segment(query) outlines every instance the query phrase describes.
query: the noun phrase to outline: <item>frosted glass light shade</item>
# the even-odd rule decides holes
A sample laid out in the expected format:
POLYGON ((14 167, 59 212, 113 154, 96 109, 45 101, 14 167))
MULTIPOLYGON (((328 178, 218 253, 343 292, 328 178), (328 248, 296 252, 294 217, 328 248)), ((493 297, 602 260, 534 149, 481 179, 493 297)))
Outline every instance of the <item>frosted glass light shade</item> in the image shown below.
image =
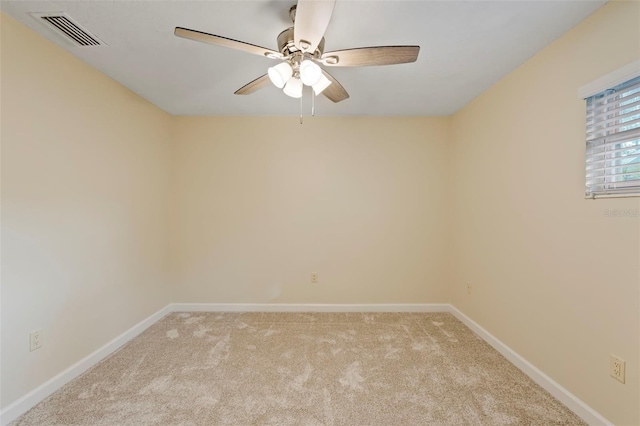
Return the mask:
POLYGON ((300 78, 303 84, 308 86, 312 86, 317 83, 322 75, 322 70, 317 64, 312 61, 307 59, 302 61, 300 65, 300 78))
POLYGON ((301 80, 297 78, 290 78, 284 87, 283 91, 287 95, 294 98, 299 98, 302 96, 303 84, 301 80))
POLYGON ((312 86, 314 92, 316 96, 321 94, 331 83, 331 81, 326 77, 325 77, 322 73, 318 82, 312 86))
POLYGON ((271 81, 275 86, 279 88, 283 88, 292 75, 293 71, 289 63, 285 62, 279 64, 268 69, 268 75, 271 81))

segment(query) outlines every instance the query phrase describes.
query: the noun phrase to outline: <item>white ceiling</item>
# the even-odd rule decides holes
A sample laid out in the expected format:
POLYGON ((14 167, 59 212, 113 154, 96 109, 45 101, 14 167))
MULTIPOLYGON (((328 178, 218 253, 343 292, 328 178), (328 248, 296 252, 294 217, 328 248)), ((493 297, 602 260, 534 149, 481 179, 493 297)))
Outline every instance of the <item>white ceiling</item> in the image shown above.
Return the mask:
MULTIPOLYGON (((235 1, 100 1, 1 1, 2 10, 169 113, 177 115, 291 115, 299 113, 301 103, 272 86, 247 96, 233 95, 235 90, 266 72, 273 60, 226 48, 208 45, 175 37, 173 31, 175 26, 191 28, 275 49, 277 34, 289 26, 288 10, 295 0, 235 1), (86 48, 72 47, 27 12, 65 12, 109 46, 86 48)), ((421 45, 421 50, 417 63, 388 66, 355 68, 330 68, 330 72, 350 92, 351 98, 335 105, 322 96, 316 100, 317 115, 451 115, 605 3, 601 1, 370 1, 338 0, 326 34, 326 51, 355 47, 383 45, 421 45)), ((307 115, 311 99, 306 95, 305 110, 307 115)))

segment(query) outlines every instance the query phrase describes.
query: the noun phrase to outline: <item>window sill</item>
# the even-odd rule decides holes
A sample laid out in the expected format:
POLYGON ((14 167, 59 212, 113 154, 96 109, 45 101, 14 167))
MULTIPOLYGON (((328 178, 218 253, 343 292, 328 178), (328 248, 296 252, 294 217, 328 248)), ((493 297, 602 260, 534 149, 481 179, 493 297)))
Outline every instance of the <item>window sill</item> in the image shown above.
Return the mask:
POLYGON ((621 193, 619 194, 599 194, 585 195, 585 199, 591 199, 610 198, 623 198, 640 197, 640 193, 621 193))

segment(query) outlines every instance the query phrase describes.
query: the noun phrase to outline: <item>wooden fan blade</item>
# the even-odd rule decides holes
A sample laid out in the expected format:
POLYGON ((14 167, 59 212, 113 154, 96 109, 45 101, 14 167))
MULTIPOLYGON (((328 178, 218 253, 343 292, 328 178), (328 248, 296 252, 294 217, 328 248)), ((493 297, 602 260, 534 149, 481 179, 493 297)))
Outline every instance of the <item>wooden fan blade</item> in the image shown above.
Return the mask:
POLYGON ((183 38, 210 44, 239 50, 258 55, 273 58, 282 58, 282 54, 267 48, 215 35, 207 33, 180 27, 176 27, 174 33, 177 36, 183 38))
POLYGON ((321 93, 325 96, 330 100, 335 103, 342 101, 349 98, 349 95, 342 85, 332 76, 327 72, 323 70, 324 76, 329 79, 332 83, 321 93))
POLYGON ((252 93, 267 86, 271 83, 269 78, 267 74, 264 75, 254 80, 237 90, 234 94, 239 95, 247 95, 252 93))
POLYGON ((294 26, 294 44, 302 50, 313 53, 322 39, 325 33, 332 16, 336 0, 298 0, 296 8, 294 26))
POLYGON ((352 66, 365 66, 388 65, 415 62, 418 56, 420 48, 419 46, 381 46, 377 47, 372 47, 358 48, 335 51, 324 53, 321 59, 322 63, 327 66, 347 67, 352 66))

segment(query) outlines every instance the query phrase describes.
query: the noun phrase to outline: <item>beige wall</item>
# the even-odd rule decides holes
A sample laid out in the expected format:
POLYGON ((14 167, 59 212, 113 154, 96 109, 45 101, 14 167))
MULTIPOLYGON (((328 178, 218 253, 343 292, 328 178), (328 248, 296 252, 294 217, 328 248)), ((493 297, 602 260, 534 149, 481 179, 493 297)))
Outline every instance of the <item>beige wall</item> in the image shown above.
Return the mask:
POLYGON ((166 272, 168 179, 170 163, 170 116, 7 16, 1 16, 2 195, 2 326, 2 408, 106 343, 169 302, 168 281, 166 272), (28 339, 29 331, 43 329, 44 347, 29 353, 28 339))
POLYGON ((456 177, 452 209, 454 224, 453 304, 554 379, 614 423, 622 425, 640 424, 638 359, 639 355, 639 223, 636 217, 605 217, 604 209, 635 209, 639 205, 636 199, 584 200, 584 152, 585 104, 577 96, 577 88, 637 59, 640 53, 640 2, 612 2, 602 8, 479 97, 454 116, 453 170, 456 177), (627 383, 623 385, 608 376, 608 353, 616 354, 627 360, 627 383), (472 295, 466 293, 466 283, 472 283, 472 295))
POLYGON ((449 141, 449 118, 309 118, 300 126, 297 118, 207 118, 181 117, 174 121, 174 231, 172 253, 174 264, 175 301, 180 302, 256 302, 339 303, 448 302, 447 285, 447 145, 449 141), (319 272, 319 284, 310 284, 311 272, 319 272))

